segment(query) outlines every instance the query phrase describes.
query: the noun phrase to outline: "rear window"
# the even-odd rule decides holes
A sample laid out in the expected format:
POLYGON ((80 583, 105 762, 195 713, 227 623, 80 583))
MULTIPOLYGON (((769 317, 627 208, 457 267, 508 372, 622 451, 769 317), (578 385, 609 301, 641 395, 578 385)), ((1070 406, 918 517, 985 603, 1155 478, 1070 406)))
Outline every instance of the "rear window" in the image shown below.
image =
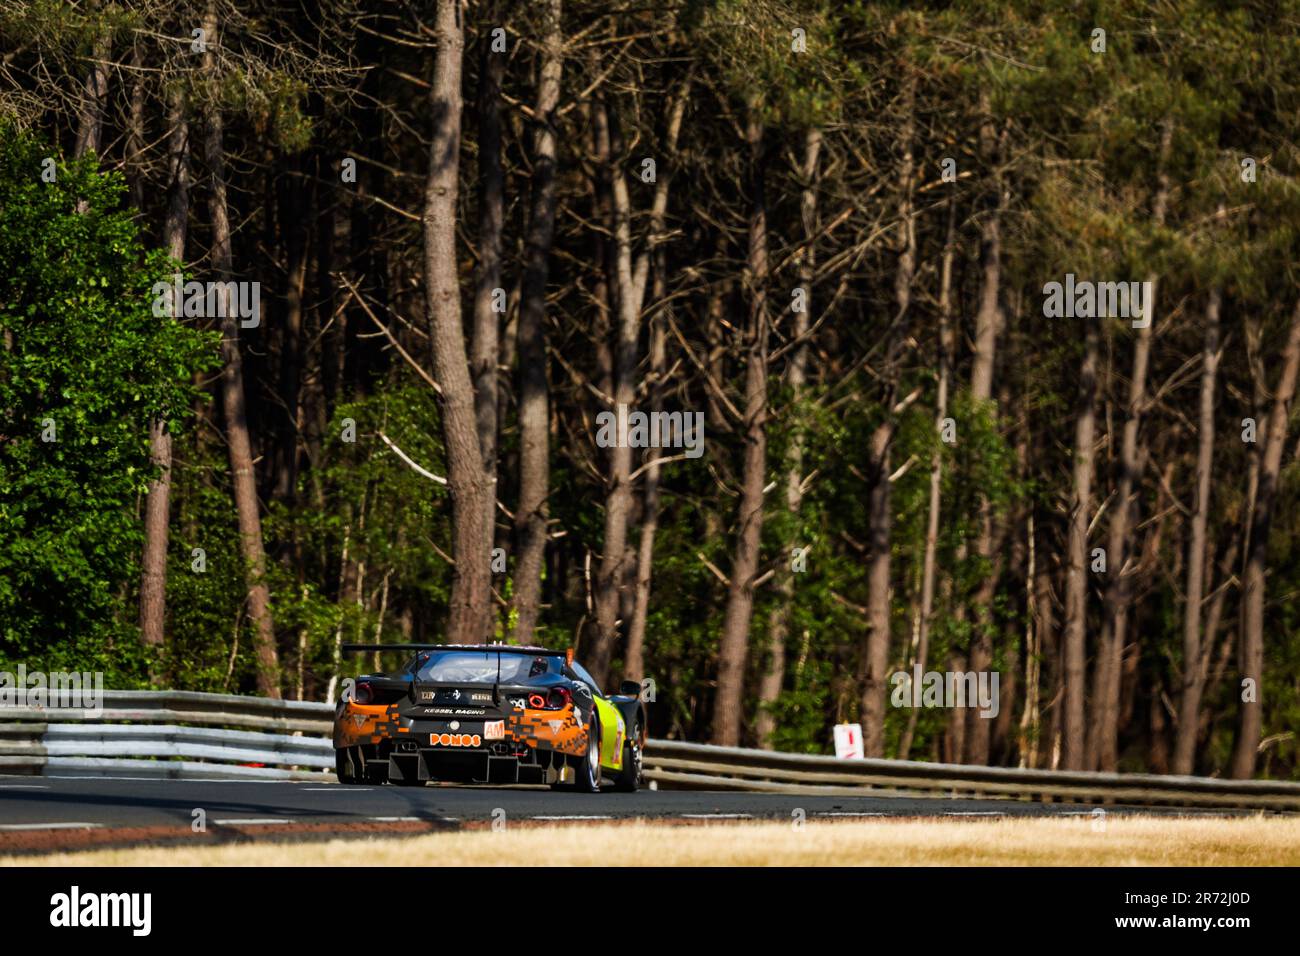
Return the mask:
POLYGON ((436 682, 487 683, 518 683, 555 669, 558 659, 517 653, 467 652, 444 652, 433 656, 419 667, 417 674, 418 680, 436 682))

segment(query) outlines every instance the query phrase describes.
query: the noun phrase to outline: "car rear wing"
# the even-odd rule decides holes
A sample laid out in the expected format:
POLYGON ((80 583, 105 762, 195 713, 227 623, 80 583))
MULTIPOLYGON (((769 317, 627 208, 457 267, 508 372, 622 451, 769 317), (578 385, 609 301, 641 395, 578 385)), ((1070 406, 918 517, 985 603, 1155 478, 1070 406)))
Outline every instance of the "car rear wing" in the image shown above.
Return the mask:
POLYGON ((413 643, 378 644, 345 643, 341 644, 341 652, 346 654, 351 653, 379 652, 384 651, 399 651, 412 652, 437 649, 447 645, 413 643))
POLYGON ((573 647, 560 650, 531 646, 498 644, 480 645, 419 643, 366 644, 356 643, 342 643, 341 652, 346 654, 353 653, 384 652, 392 651, 411 652, 442 650, 460 650, 487 653, 514 653, 565 657, 567 663, 572 663, 574 652, 573 647))

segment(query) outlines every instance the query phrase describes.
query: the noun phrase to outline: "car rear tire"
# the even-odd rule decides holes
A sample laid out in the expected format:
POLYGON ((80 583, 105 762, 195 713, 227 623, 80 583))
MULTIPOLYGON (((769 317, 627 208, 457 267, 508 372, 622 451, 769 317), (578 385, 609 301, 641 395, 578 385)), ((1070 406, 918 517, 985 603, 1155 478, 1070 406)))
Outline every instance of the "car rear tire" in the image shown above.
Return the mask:
POLYGON ((588 726, 588 751, 575 768, 577 792, 590 793, 600 792, 600 727, 594 704, 588 726))
POLYGON ((358 781, 355 765, 353 761, 351 748, 337 748, 335 752, 336 756, 336 776, 339 783, 344 784, 352 784, 358 781))
POLYGON ((621 792, 636 792, 639 788, 642 776, 642 756, 640 742, 640 727, 634 727, 629 735, 624 741, 622 759, 622 768, 614 779, 614 790, 621 792))

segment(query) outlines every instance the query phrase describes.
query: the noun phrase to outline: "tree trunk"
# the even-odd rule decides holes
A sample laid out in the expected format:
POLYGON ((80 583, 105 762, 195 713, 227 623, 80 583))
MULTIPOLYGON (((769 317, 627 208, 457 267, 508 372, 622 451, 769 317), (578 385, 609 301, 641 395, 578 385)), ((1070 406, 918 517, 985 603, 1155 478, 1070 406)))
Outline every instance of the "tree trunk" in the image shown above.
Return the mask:
MULTIPOLYGON (((985 200, 985 214, 981 223, 980 257, 981 282, 976 320, 975 346, 971 374, 971 394, 976 403, 991 399, 998 336, 1001 324, 1001 311, 999 303, 1001 268, 1000 217, 1002 209, 1002 187, 999 176, 994 175, 994 181, 985 200)), ((994 166, 999 160, 998 139, 991 111, 991 103, 987 93, 981 93, 979 108, 983 118, 980 131, 980 151, 985 165, 994 166)))
MULTIPOLYGON (((941 450, 936 446, 931 461, 926 537, 924 549, 920 608, 918 616, 914 667, 925 673, 929 649, 929 636, 937 571, 937 550, 940 526, 943 461, 941 450)), ((956 202, 950 199, 948 206, 948 220, 940 273, 939 306, 938 380, 936 402, 936 432, 942 431, 947 414, 951 364, 954 347, 951 324, 952 275, 956 244, 956 202)), ((919 708, 910 708, 906 725, 898 743, 897 759, 908 759, 919 714, 919 708)))
MULTIPOLYGON (((1105 618, 1094 669, 1093 702, 1096 712, 1091 720, 1085 768, 1115 771, 1118 757, 1118 729, 1121 659, 1127 636, 1128 609, 1132 601, 1132 580, 1135 569, 1128 566, 1127 551, 1132 525, 1133 498, 1140 484, 1142 465, 1138 439, 1146 401, 1146 382, 1154 322, 1153 313, 1158 276, 1149 277, 1152 293, 1142 327, 1138 329, 1134 345, 1133 366, 1124 418, 1114 506, 1111 515, 1107 548, 1107 583, 1105 591, 1105 618)), ((1158 184, 1152 207, 1152 218, 1157 227, 1164 225, 1169 197, 1169 178, 1166 170, 1172 139, 1172 123, 1167 119, 1162 125, 1158 165, 1158 184)))
POLYGON ((1268 540, 1291 404, 1295 394, 1300 362, 1300 303, 1296 303, 1283 356, 1283 367, 1266 425, 1266 437, 1260 466, 1243 581, 1243 605, 1239 663, 1241 679, 1252 681, 1254 692, 1250 700, 1242 699, 1238 711, 1238 725, 1231 767, 1232 778, 1247 779, 1253 777, 1262 726, 1262 691, 1264 656, 1265 581, 1267 566, 1268 540))
POLYGON ((308 223, 315 218, 315 197, 302 185, 307 170, 299 168, 300 177, 293 178, 287 186, 283 216, 288 236, 288 269, 280 371, 280 393, 284 406, 278 438, 273 489, 277 500, 291 502, 296 487, 298 473, 299 419, 304 342, 303 320, 305 287, 309 261, 309 244, 306 230, 287 226, 301 215, 308 223))
POLYGON ((534 121, 532 210, 526 249, 518 333, 520 392, 519 415, 520 443, 520 496, 516 514, 517 556, 515 579, 516 639, 525 644, 531 641, 539 610, 542 566, 546 547, 549 485, 549 401, 544 321, 546 288, 555 216, 555 183, 557 155, 554 115, 560 96, 563 44, 561 29, 561 0, 548 0, 546 29, 534 121))
MULTIPOLYGON (((640 682, 644 676, 645 637, 652 578, 654 549, 659 513, 659 481, 661 465, 657 460, 658 450, 653 448, 646 451, 651 460, 646 464, 643 488, 643 509, 636 561, 636 578, 634 586, 634 606, 628 633, 625 673, 626 679, 640 682)), ((650 368, 649 397, 652 414, 663 410, 664 377, 666 372, 666 306, 660 306, 650 320, 650 368)), ((656 252, 651 294, 656 303, 662 302, 665 292, 667 266, 662 248, 656 252)))
POLYGON ((427 323, 429 328, 435 377, 441 386, 441 408, 451 501, 454 568, 447 629, 449 643, 478 643, 487 639, 491 616, 490 553, 484 553, 485 497, 491 493, 484 474, 478 438, 474 387, 470 376, 462 319, 456 244, 456 222, 462 102, 463 25, 459 0, 437 0, 435 27, 439 45, 430 96, 433 123, 423 218, 427 323))
POLYGON ((126 167, 129 189, 129 202, 135 210, 143 209, 146 185, 145 154, 145 124, 146 92, 140 41, 136 40, 132 46, 131 64, 133 69, 133 76, 130 89, 130 104, 127 124, 126 167))
POLYGON ((1066 611, 1063 639, 1063 655, 1065 703, 1062 769, 1082 769, 1085 757, 1085 729, 1086 635, 1088 575, 1087 535, 1092 507, 1092 494, 1097 388, 1098 330, 1096 319, 1085 319, 1085 352, 1080 374, 1080 393, 1075 435, 1072 500, 1070 509, 1067 558, 1066 611))
MULTIPOLYGON (((1231 588, 1227 586, 1232 580, 1243 538, 1243 522, 1237 522, 1233 528, 1228 542, 1219 561, 1220 575, 1224 583, 1214 591, 1205 615, 1202 642, 1202 670, 1206 675, 1206 690, 1202 696, 1212 696, 1221 682, 1227 668, 1235 636, 1231 631, 1221 645, 1218 639, 1224 611, 1231 588), (1219 650, 1213 669, 1210 671, 1210 658, 1217 646, 1219 650)), ((1248 476, 1248 483, 1253 483, 1254 479, 1248 476)))
POLYGON ((1173 773, 1193 774, 1200 721, 1199 710, 1206 673, 1201 641, 1202 604, 1205 582, 1205 562, 1211 486, 1213 475, 1214 417, 1216 378, 1220 357, 1220 320, 1221 290, 1216 286, 1210 291, 1205 313, 1205 332, 1199 408, 1196 499, 1194 503, 1187 560, 1186 602, 1183 635, 1183 682, 1173 761, 1173 773))
MULTIPOLYGON (((981 282, 976 320, 975 349, 971 375, 971 395, 973 407, 980 409, 991 400, 997 343, 1003 322, 1000 300, 1001 286, 1001 214, 1004 203, 1002 177, 997 171, 1001 150, 988 95, 980 94, 980 110, 983 118, 980 131, 980 151, 992 179, 981 229, 980 252, 981 282)), ((972 597, 975 620, 966 667, 978 673, 989 670, 993 662, 992 602, 997 582, 997 573, 990 572, 972 597)), ((978 707, 954 711, 953 720, 965 720, 963 759, 965 763, 984 764, 988 762, 991 722, 980 717, 978 707)), ((979 502, 979 533, 976 543, 976 554, 986 566, 993 553, 993 514, 988 498, 981 494, 979 502)))
MULTIPOLYGON (((485 42, 482 49, 478 94, 478 157, 480 186, 479 209, 479 258, 470 349, 471 375, 474 383, 477 428, 484 473, 489 490, 485 500, 484 553, 490 553, 495 544, 497 493, 498 489, 497 435, 501 384, 497 378, 500 347, 501 313, 495 309, 497 289, 502 289, 502 256, 504 217, 504 182, 502 166, 500 100, 507 53, 492 51, 491 42, 485 42)), ((487 11, 482 25, 489 29, 496 24, 500 8, 494 1, 487 11)))
POLYGON ((724 746, 736 746, 740 740, 743 694, 753 602, 752 582, 758 566, 761 539, 766 463, 767 371, 768 337, 767 286, 768 277, 767 210, 764 184, 765 165, 762 120, 756 104, 751 103, 746 131, 752 175, 751 208, 748 236, 749 315, 746 336, 747 360, 744 415, 745 441, 737 535, 722 633, 718 653, 718 676, 712 742, 724 746))
MULTIPOLYGON (((166 607, 166 589, 172 455, 172 440, 165 421, 158 420, 150 424, 150 451, 152 464, 159 469, 159 476, 149 483, 145 508, 139 621, 143 643, 160 648, 164 642, 166 607)), ((168 99, 168 202, 163 231, 164 245, 169 256, 183 264, 189 211, 189 135, 183 93, 173 89, 168 99)), ((178 313, 177 303, 171 302, 169 312, 173 317, 178 313)), ((167 294, 170 300, 175 291, 170 285, 167 294)))
MULTIPOLYGON (((650 249, 663 231, 670 178, 666 169, 658 174, 650 216, 650 234, 646 249, 633 261, 632 251, 631 204, 625 172, 618 168, 611 170, 610 187, 614 218, 615 284, 618 316, 613 393, 616 416, 620 405, 631 409, 636 395, 636 376, 642 307, 648 275, 650 249)), ((595 582, 595 643, 589 654, 588 668, 597 681, 606 682, 618 633, 619 610, 622 603, 621 587, 628 576, 626 567, 628 521, 632 505, 631 469, 632 449, 620 440, 610 450, 602 554, 595 582)), ((667 128, 667 153, 671 156, 675 150, 690 83, 689 76, 670 106, 667 128)))
POLYGON ((891 632, 891 544, 892 534, 890 449, 896 425, 894 403, 898 374, 898 343, 904 339, 903 323, 909 312, 916 262, 916 243, 913 195, 914 162, 913 156, 915 76, 905 80, 903 115, 899 138, 902 160, 900 166, 899 235, 894 287, 897 311, 883 363, 886 399, 884 419, 873 432, 870 450, 870 464, 868 566, 867 632, 861 669, 863 677, 860 706, 863 734, 863 750, 866 757, 883 757, 885 704, 891 632))
POLYGON ((1045 676, 1045 692, 1049 695, 1047 705, 1047 725, 1045 731, 1040 730, 1038 740, 1030 750, 1038 759, 1027 766, 1056 768, 1059 764, 1060 738, 1063 692, 1063 651, 1061 635, 1057 628, 1055 611, 1057 603, 1053 586, 1053 570, 1040 543, 1045 537, 1035 537, 1035 545, 1037 573, 1034 588, 1034 627, 1037 645, 1043 659, 1042 672, 1045 676))
MULTIPOLYGON (((253 643, 258 664, 257 687, 262 696, 279 698, 279 665, 268 589, 265 578, 266 565, 249 427, 247 419, 242 360, 239 344, 239 320, 229 298, 228 287, 233 271, 230 224, 227 205, 223 121, 219 108, 210 101, 207 107, 207 131, 205 157, 211 179, 209 203, 212 226, 212 262, 219 281, 217 301, 222 317, 222 392, 230 466, 242 551, 248 572, 248 614, 253 626, 253 643)), ((210 45, 216 46, 217 19, 211 4, 203 22, 210 45)), ((205 71, 214 89, 217 80, 215 58, 211 50, 204 54, 205 71)))
POLYGON ((102 134, 107 91, 107 61, 111 51, 111 34, 105 30, 97 36, 92 47, 92 60, 88 65, 82 105, 74 148, 74 157, 80 158, 90 153, 99 153, 102 143, 102 134))
MULTIPOLYGON (((591 651, 590 671, 600 681, 606 680, 616 638, 620 601, 619 586, 625 572, 622 566, 627 536, 627 524, 632 502, 630 481, 632 449, 620 439, 609 451, 609 465, 602 554, 595 581, 595 644, 591 651)), ((621 170, 614 170, 612 182, 615 215, 616 283, 619 321, 616 334, 614 392, 614 414, 622 406, 632 407, 636 389, 637 346, 640 327, 640 303, 632 296, 630 211, 625 179, 621 170)))
POLYGON ((1043 658, 1042 650, 1047 632, 1043 626, 1044 622, 1038 613, 1038 590, 1041 576, 1037 564, 1036 536, 1033 505, 1027 508, 1026 535, 1027 564, 1025 581, 1026 587, 1025 642, 1024 654, 1025 666, 1025 683, 1024 706, 1018 726, 1017 743, 1018 765, 1022 768, 1037 767, 1040 729, 1040 702, 1039 691, 1043 658))
POLYGON ((894 429, 886 421, 876 428, 872 436, 870 454, 872 480, 869 493, 868 512, 870 526, 868 548, 868 631, 864 652, 861 698, 861 716, 864 757, 882 757, 884 747, 884 724, 890 632, 891 605, 890 582, 891 564, 890 541, 892 527, 890 505, 890 446, 894 429))
MULTIPOLYGON (((804 309, 795 313, 792 334, 793 346, 787 371, 792 406, 798 411, 806 380, 807 342, 803 341, 808 334, 811 319, 817 221, 817 194, 816 183, 822 140, 822 131, 814 127, 806 133, 802 177, 804 181, 801 208, 806 248, 800 253, 800 285, 804 293, 804 309)), ((759 709, 755 725, 755 736, 758 747, 771 750, 775 720, 774 707, 782 689, 785 671, 786 645, 792 624, 795 580, 790 564, 793 549, 801 542, 796 538, 789 538, 786 543, 777 574, 778 601, 769 618, 769 656, 759 689, 759 709)), ((785 485, 786 510, 797 519, 802 501, 804 441, 799 422, 792 417, 789 425, 793 429, 785 485)))

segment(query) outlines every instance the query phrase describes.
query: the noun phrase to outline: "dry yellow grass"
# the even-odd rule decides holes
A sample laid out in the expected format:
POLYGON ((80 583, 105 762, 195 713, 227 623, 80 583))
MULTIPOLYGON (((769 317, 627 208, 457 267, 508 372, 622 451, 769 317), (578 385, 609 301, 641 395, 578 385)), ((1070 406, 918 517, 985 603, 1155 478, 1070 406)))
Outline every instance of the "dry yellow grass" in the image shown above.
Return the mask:
POLYGON ((753 866, 884 865, 1039 865, 1084 866, 1170 865, 1183 866, 1252 865, 1300 865, 1300 818, 1263 817, 1219 818, 1123 817, 1108 815, 1103 829, 1091 817, 978 820, 881 820, 845 822, 810 822, 798 828, 785 823, 748 823, 693 826, 646 823, 586 825, 449 832, 409 838, 340 839, 316 843, 152 847, 0 858, 0 866, 164 865, 169 866, 343 866, 354 864, 406 866, 415 861, 459 866, 515 864, 521 859, 544 859, 552 865, 753 866))

